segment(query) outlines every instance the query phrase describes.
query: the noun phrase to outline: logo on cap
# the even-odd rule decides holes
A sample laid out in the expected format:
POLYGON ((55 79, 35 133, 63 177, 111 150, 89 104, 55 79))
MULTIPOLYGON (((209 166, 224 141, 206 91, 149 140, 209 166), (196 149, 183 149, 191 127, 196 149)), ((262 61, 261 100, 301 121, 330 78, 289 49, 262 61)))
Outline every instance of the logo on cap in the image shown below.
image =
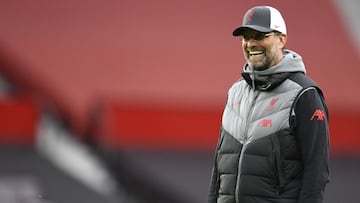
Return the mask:
POLYGON ((248 25, 252 20, 255 13, 256 12, 252 10, 248 15, 247 21, 248 25))

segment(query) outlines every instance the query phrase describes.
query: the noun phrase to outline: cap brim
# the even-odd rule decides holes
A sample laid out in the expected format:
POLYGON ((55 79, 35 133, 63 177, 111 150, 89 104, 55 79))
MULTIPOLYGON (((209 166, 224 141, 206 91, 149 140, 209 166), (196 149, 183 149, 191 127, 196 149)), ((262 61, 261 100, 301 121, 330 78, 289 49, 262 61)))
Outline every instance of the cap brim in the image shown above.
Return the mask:
POLYGON ((233 31, 233 36, 239 36, 243 34, 244 32, 245 31, 249 29, 255 30, 261 32, 271 32, 274 30, 265 27, 254 25, 245 25, 247 26, 242 26, 238 28, 233 31))

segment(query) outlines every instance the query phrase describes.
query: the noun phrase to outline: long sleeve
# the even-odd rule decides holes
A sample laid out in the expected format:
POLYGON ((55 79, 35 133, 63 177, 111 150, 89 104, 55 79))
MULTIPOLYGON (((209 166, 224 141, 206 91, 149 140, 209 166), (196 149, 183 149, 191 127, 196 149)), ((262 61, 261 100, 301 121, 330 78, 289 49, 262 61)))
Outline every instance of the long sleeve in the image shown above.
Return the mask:
POLYGON ((295 107, 296 117, 296 129, 298 144, 303 162, 303 177, 302 186, 299 198, 299 203, 321 203, 323 199, 323 195, 326 183, 329 181, 329 169, 328 165, 329 159, 329 134, 327 108, 325 102, 316 89, 317 88, 311 88, 303 93, 299 99, 295 107))

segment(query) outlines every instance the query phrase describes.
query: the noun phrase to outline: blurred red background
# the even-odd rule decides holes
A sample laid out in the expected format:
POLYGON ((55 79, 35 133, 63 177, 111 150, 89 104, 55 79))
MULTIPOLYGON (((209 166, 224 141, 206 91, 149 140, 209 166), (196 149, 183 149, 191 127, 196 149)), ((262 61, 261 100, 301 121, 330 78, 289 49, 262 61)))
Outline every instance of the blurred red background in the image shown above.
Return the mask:
MULTIPOLYGON (((179 0, 139 1, 122 0, 96 1, 50 1, 43 0, 35 2, 23 1, 1 1, 0 6, 0 72, 43 104, 43 100, 51 101, 53 107, 67 122, 79 138, 92 141, 109 148, 152 148, 186 150, 212 151, 215 146, 221 121, 221 113, 226 97, 226 93, 231 84, 239 78, 244 61, 239 41, 231 36, 232 30, 241 23, 242 14, 251 6, 264 3, 264 1, 218 1, 214 0, 188 1, 179 0)), ((291 1, 272 1, 271 5, 279 9, 286 20, 289 38, 287 47, 303 56, 309 75, 323 88, 330 110, 330 121, 332 154, 360 154, 360 140, 356 127, 360 120, 360 97, 357 90, 357 78, 360 72, 356 66, 360 63, 358 51, 341 16, 330 1, 315 1, 305 0, 295 4, 291 1)), ((1 101, 0 124, 13 119, 3 112, 14 109, 14 113, 23 115, 24 120, 18 120, 15 129, 23 127, 32 134, 37 128, 29 128, 27 124, 33 125, 38 117, 33 112, 42 108, 35 105, 29 110, 22 110, 24 100, 20 99, 18 107, 7 107, 7 101, 1 101)), ((3 130, 12 126, 0 125, 3 130)))

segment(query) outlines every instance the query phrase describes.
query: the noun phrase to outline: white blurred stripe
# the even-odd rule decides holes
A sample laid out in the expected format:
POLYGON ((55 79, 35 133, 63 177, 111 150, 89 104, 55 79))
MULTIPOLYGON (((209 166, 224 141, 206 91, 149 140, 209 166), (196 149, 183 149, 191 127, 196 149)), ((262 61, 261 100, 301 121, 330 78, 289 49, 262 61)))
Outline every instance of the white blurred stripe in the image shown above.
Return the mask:
MULTIPOLYGON (((334 4, 338 11, 338 13, 341 15, 338 17, 342 18, 342 22, 344 23, 346 29, 349 36, 356 45, 357 51, 360 56, 360 34, 359 36, 360 30, 360 20, 359 22, 360 16, 360 11, 359 13, 360 5, 360 1, 358 0, 333 0, 334 4)), ((340 40, 342 39, 337 39, 340 40)))
POLYGON ((114 195, 117 190, 117 184, 101 163, 99 159, 96 158, 87 147, 74 138, 67 130, 61 127, 52 119, 48 117, 44 117, 42 120, 38 130, 37 141, 37 147, 40 153, 53 163, 55 165, 71 176, 98 193, 109 197, 114 195))

